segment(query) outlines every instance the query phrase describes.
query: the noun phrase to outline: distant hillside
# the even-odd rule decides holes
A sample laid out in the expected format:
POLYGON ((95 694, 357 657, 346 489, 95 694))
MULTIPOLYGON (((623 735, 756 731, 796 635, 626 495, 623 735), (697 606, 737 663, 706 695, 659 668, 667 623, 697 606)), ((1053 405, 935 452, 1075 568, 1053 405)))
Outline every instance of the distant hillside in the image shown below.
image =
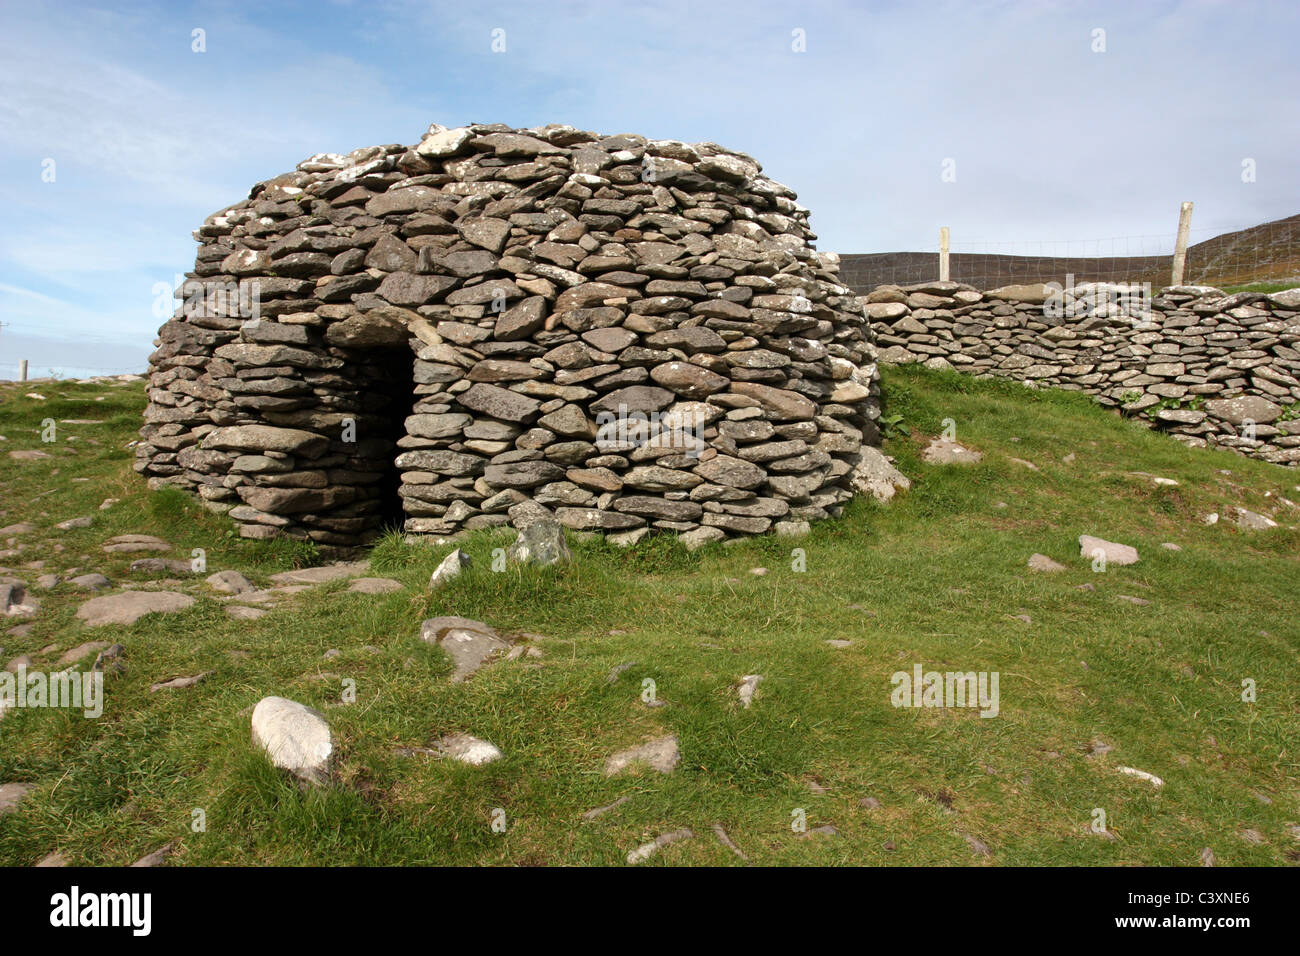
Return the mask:
MULTIPOLYGON (((1300 280, 1300 214, 1212 238, 1188 247, 1185 282, 1223 287, 1256 282, 1300 280)), ((1160 256, 1090 258, 953 253, 950 257, 951 279, 986 289, 1027 281, 1064 281, 1067 274, 1073 274, 1075 281, 1149 281, 1156 287, 1168 284, 1172 262, 1172 253, 1160 256)), ((841 275, 845 282, 861 295, 884 283, 904 284, 938 278, 938 253, 896 252, 890 253, 841 255, 841 275)))

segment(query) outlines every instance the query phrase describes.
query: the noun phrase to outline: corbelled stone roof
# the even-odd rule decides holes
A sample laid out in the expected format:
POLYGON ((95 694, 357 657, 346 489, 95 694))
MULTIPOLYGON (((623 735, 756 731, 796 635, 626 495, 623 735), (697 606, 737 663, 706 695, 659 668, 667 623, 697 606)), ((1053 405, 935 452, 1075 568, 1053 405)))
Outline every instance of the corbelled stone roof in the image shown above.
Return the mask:
POLYGON ((341 547, 365 542, 399 509, 406 531, 437 534, 505 523, 544 506, 569 528, 616 533, 631 541, 653 529, 685 534, 690 544, 773 529, 793 533, 842 507, 861 447, 877 443, 878 387, 870 329, 856 296, 838 281, 836 256, 815 252, 806 210, 751 157, 711 144, 599 135, 560 125, 518 131, 498 124, 452 129, 434 126, 415 147, 383 146, 311 157, 292 172, 254 186, 248 199, 209 217, 195 235, 201 244, 177 314, 160 329, 137 468, 155 483, 188 487, 237 520, 246 536, 294 535, 341 547))

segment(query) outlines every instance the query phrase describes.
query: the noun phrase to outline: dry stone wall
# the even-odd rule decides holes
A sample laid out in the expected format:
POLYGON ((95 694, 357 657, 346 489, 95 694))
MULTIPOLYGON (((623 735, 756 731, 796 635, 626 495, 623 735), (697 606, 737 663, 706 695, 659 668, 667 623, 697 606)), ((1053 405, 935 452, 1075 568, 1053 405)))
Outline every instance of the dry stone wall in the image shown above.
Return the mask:
POLYGON ((1093 394, 1098 402, 1138 417, 1189 445, 1226 447, 1285 466, 1300 463, 1300 288, 1274 294, 1248 293, 1229 295, 1210 287, 1178 286, 1145 297, 1137 287, 1091 284, 1071 287, 1020 285, 983 292, 951 281, 905 286, 879 286, 862 300, 876 330, 881 362, 896 364, 913 362, 1093 394))
POLYGON ((814 251, 807 215, 793 191, 763 176, 758 161, 720 146, 588 133, 564 125, 522 130, 480 124, 455 130, 434 126, 415 147, 383 146, 311 157, 292 172, 253 186, 249 198, 210 217, 194 235, 201 244, 174 317, 159 330, 136 468, 155 486, 181 485, 237 520, 245 536, 291 535, 342 548, 369 541, 386 522, 437 536, 502 523, 543 506, 569 528, 638 537, 656 529, 687 535, 690 543, 806 526, 806 521, 836 514, 847 498, 861 448, 878 443, 879 393, 871 331, 858 298, 838 280, 838 258, 814 251))

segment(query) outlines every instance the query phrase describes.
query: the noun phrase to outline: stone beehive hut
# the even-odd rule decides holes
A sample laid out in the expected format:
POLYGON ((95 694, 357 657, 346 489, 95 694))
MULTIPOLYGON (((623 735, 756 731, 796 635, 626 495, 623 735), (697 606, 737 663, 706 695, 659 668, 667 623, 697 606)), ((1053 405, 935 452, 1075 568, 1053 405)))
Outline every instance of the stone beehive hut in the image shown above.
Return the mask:
POLYGON ((195 235, 201 245, 176 315, 161 328, 136 466, 154 484, 186 487, 239 522, 245 537, 288 535, 342 548, 365 543, 387 524, 438 536, 502 523, 540 503, 569 528, 638 537, 654 529, 686 534, 690 542, 803 527, 805 521, 833 515, 846 500, 859 448, 878 441, 879 394, 870 327, 856 298, 837 278, 837 259, 813 251, 806 213, 791 190, 762 176, 756 160, 714 145, 597 135, 562 125, 526 130, 480 124, 455 130, 434 126, 416 147, 385 146, 311 157, 292 172, 254 186, 249 198, 209 218, 195 235))

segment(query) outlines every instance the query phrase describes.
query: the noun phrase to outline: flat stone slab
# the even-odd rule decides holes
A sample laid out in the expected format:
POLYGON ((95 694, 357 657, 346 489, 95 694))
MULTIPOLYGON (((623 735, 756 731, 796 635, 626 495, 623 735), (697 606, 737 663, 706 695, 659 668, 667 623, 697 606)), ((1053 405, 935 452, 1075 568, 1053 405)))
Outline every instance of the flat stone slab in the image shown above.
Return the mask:
POLYGON ((1084 558, 1095 559, 1100 551, 1107 564, 1124 565, 1136 564, 1139 560, 1138 551, 1134 547, 1109 541, 1085 534, 1079 536, 1080 554, 1084 558))
POLYGON ((1237 526, 1246 530, 1265 530, 1278 527, 1278 523, 1269 517, 1237 506, 1234 510, 1237 516, 1236 521, 1237 526))
POLYGON ((117 624, 130 625, 146 614, 155 613, 172 613, 186 609, 194 604, 194 598, 177 592, 159 591, 124 591, 120 593, 91 599, 79 606, 76 617, 90 626, 117 624))
POLYGON ((979 463, 983 458, 983 453, 968 448, 954 441, 941 438, 935 438, 922 453, 922 460, 928 464, 939 465, 957 464, 962 465, 979 463))
POLYGON ((268 613, 265 609, 250 607, 239 605, 229 605, 224 609, 227 615, 237 620, 255 620, 263 616, 268 613))
POLYGON ((319 584, 361 575, 368 569, 368 562, 345 562, 325 566, 293 570, 272 575, 270 579, 274 584, 319 584))
POLYGON ((129 553, 149 551, 168 551, 172 549, 171 544, 164 540, 155 536, 134 534, 127 534, 110 538, 102 548, 107 553, 129 553))
POLYGON ((353 580, 348 588, 350 592, 369 594, 380 594, 396 592, 403 589, 402 583, 396 580, 382 577, 363 577, 353 580))
POLYGON ((105 575, 98 573, 88 573, 70 579, 68 583, 82 589, 95 591, 102 590, 111 586, 111 582, 105 575))
POLYGON ((188 561, 174 559, 152 558, 145 558, 133 561, 130 566, 130 571, 134 573, 165 574, 194 574, 193 565, 188 561))
POLYGON ((494 655, 507 651, 510 646, 494 629, 482 622, 455 616, 446 616, 423 621, 420 639, 437 645, 449 654, 455 666, 451 681, 459 682, 467 679, 494 655))
POLYGON ((607 758, 604 769, 606 776, 613 776, 620 773, 633 764, 642 763, 661 773, 669 773, 680 763, 680 752, 677 736, 671 735, 652 740, 638 746, 618 752, 607 758))
POLYGON ((0 785, 0 816, 15 810, 19 804, 36 785, 28 783, 9 783, 0 785))
POLYGON ((77 662, 108 647, 109 643, 105 641, 93 641, 84 643, 65 652, 56 662, 56 666, 66 666, 77 662))

